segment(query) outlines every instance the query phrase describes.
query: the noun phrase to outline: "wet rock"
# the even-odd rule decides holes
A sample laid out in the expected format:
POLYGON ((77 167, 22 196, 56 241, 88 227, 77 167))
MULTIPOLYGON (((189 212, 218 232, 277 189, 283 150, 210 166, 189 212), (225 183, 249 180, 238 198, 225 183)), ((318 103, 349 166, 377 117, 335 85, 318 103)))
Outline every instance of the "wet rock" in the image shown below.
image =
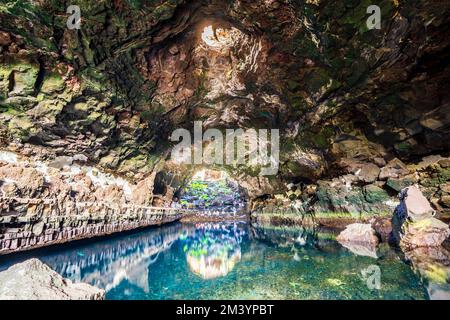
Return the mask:
POLYGON ((103 300, 105 297, 105 291, 84 283, 72 283, 72 281, 64 278, 49 267, 37 259, 31 259, 24 262, 16 264, 5 271, 0 272, 0 300, 103 300))

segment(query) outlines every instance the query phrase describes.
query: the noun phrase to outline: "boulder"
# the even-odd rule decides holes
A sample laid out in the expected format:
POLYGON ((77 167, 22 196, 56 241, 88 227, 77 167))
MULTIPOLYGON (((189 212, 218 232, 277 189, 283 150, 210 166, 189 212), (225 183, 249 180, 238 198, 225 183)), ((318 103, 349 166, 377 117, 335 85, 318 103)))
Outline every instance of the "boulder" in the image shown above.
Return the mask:
POLYGON ((347 226, 345 230, 340 233, 336 239, 340 242, 347 242, 366 243, 373 244, 377 245, 379 241, 375 231, 370 224, 355 223, 347 226))
POLYGON ((434 247, 439 246, 450 236, 450 230, 447 224, 433 217, 435 212, 428 201, 416 186, 412 186, 402 190, 399 196, 401 203, 396 209, 393 219, 393 235, 395 242, 399 243, 403 249, 411 249, 421 247, 434 247))
POLYGON ((376 165, 372 163, 368 163, 362 162, 352 159, 341 159, 338 166, 342 167, 345 172, 355 175, 357 180, 362 182, 371 183, 377 180, 380 173, 380 168, 376 165))
POLYGON ((386 186, 390 187, 392 189, 397 192, 399 192, 403 189, 413 185, 418 182, 414 175, 410 175, 400 178, 389 178, 386 183, 386 186))
POLYGON ((410 249, 424 247, 439 247, 450 235, 450 230, 447 224, 435 218, 431 217, 431 218, 424 219, 417 221, 405 221, 402 227, 400 241, 400 246, 403 248, 410 249))
POLYGON ((21 263, 15 264, 5 271, 0 272, 0 300, 103 300, 105 296, 105 291, 84 283, 73 283, 69 280, 64 278, 49 267, 37 259, 33 258, 21 263))
POLYGON ((348 249, 352 252, 358 255, 367 256, 377 258, 376 251, 376 247, 378 244, 379 240, 374 229, 372 228, 371 224, 354 223, 347 226, 345 230, 340 233, 336 239, 342 245, 348 249))
POLYGON ((398 178, 405 175, 409 174, 409 171, 404 163, 400 160, 396 158, 392 160, 386 165, 386 166, 382 168, 378 178, 381 180, 386 180, 390 178, 398 178))
POLYGON ((286 170, 286 176, 292 178, 299 177, 314 180, 320 177, 324 173, 325 169, 325 163, 323 155, 319 152, 313 152, 311 151, 307 152, 298 150, 289 156, 289 160, 287 162, 285 166, 286 170))
POLYGON ((399 197, 401 202, 396 211, 400 218, 405 218, 413 221, 417 221, 429 218, 434 216, 435 210, 431 206, 429 202, 425 197, 417 186, 413 186, 405 188, 401 191, 399 197))

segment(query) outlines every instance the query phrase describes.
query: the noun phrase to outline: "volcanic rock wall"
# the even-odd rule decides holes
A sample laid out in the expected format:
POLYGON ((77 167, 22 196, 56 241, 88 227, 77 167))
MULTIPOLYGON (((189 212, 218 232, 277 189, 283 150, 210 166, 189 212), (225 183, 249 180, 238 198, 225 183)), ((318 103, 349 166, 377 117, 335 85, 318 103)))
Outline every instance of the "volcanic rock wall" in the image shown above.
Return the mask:
POLYGON ((169 202, 197 168, 177 166, 168 162, 172 146, 167 137, 176 128, 192 129, 193 121, 202 120, 204 129, 251 128, 280 129, 280 169, 277 175, 261 177, 259 166, 220 165, 246 189, 255 206, 292 206, 312 211, 375 212, 392 210, 399 187, 418 182, 437 210, 444 211, 449 207, 448 165, 438 160, 420 168, 414 166, 429 161, 428 156, 447 158, 450 150, 449 84, 450 7, 447 1, 417 0, 356 0, 334 1, 251 0, 229 1, 216 0, 94 1, 73 1, 81 7, 82 21, 80 30, 68 30, 65 2, 9 0, 0 5, 0 147, 43 161, 83 155, 92 165, 125 178, 149 192, 138 199, 138 204, 149 205, 156 175, 160 177, 163 202, 169 202), (367 25, 367 7, 374 4, 381 8, 381 29, 368 30, 367 25))
POLYGON ((14 153, 0 152, 0 176, 0 254, 30 249, 75 240, 110 234, 152 225, 157 225, 178 220, 182 216, 174 211, 159 211, 137 203, 150 191, 138 186, 131 185, 126 181, 88 166, 74 164, 72 158, 60 158, 48 164, 18 157, 14 153))

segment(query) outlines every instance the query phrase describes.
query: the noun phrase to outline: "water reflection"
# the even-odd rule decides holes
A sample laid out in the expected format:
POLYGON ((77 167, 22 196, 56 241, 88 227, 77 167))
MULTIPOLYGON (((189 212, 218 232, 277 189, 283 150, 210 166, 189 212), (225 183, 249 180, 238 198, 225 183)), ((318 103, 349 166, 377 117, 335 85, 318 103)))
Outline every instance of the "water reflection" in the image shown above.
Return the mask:
POLYGON ((415 271, 422 277, 423 281, 426 285, 428 293, 431 299, 436 300, 450 300, 450 251, 443 247, 431 247, 429 248, 416 248, 405 253, 406 258, 410 261, 415 271))
POLYGON ((209 223, 196 225, 196 229, 193 235, 183 240, 184 244, 183 249, 186 253, 186 259, 191 271, 204 279, 211 279, 227 275, 241 259, 241 249, 240 245, 246 233, 244 229, 238 227, 238 224, 214 224, 209 223))
MULTIPOLYGON (((291 227, 263 226, 250 226, 245 223, 220 223, 186 224, 177 223, 157 228, 146 229, 140 232, 44 250, 31 252, 20 259, 25 259, 31 256, 39 258, 65 277, 77 282, 86 282, 107 290, 107 299, 421 299, 442 297, 448 293, 448 265, 441 252, 435 253, 440 268, 430 267, 412 255, 408 257, 422 274, 428 275, 427 279, 418 277, 392 248, 382 246, 377 249, 378 258, 359 255, 353 251, 345 248, 334 240, 335 233, 325 230, 291 227), (382 276, 381 290, 371 290, 360 272, 374 265, 380 268, 382 276)), ((20 262, 15 259, 6 259, 9 263, 20 262)), ((0 269, 7 267, 0 259, 0 269)))
POLYGON ((94 244, 68 250, 63 254, 51 255, 42 259, 65 277, 69 278, 77 282, 84 282, 92 284, 108 291, 114 288, 124 280, 139 287, 145 292, 149 292, 149 277, 148 275, 149 267, 157 261, 160 254, 165 251, 169 250, 174 243, 181 237, 185 237, 195 230, 191 227, 185 226, 180 224, 176 224, 160 228, 150 229, 144 233, 134 234, 124 237, 119 237, 111 241, 102 241, 94 244))

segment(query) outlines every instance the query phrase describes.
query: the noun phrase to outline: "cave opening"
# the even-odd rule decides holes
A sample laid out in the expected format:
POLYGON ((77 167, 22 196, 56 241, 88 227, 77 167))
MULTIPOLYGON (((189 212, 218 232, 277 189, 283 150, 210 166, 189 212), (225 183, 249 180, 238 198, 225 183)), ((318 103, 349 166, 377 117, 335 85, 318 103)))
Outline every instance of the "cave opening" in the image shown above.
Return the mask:
POLYGON ((193 174, 191 178, 184 188, 180 192, 178 205, 183 208, 193 210, 199 215, 215 216, 223 218, 228 216, 232 217, 244 215, 247 209, 247 196, 245 190, 239 185, 237 181, 233 179, 224 171, 208 169, 201 169, 193 174))

